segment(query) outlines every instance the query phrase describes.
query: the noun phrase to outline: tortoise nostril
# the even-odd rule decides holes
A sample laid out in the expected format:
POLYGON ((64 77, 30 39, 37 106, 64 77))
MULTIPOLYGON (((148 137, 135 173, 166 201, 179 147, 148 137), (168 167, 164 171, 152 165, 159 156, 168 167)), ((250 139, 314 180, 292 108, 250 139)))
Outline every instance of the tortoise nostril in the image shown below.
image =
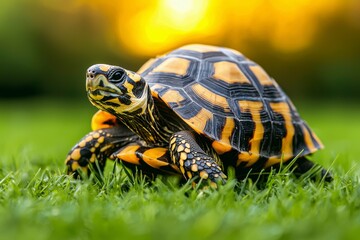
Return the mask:
POLYGON ((98 73, 97 69, 93 66, 89 68, 88 67, 86 74, 86 78, 90 79, 94 79, 98 73))
POLYGON ((86 77, 92 79, 94 78, 94 74, 90 73, 88 73, 87 72, 86 77))

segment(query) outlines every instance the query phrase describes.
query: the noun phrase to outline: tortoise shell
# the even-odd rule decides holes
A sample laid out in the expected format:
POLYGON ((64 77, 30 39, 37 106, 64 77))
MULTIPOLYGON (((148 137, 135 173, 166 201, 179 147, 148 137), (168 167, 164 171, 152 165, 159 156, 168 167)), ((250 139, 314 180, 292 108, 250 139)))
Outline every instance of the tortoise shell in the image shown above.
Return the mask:
POLYGON ((150 60, 142 66, 138 72, 149 84, 153 97, 163 102, 170 108, 186 123, 199 134, 205 136, 212 141, 212 147, 220 155, 231 152, 238 152, 238 165, 242 162, 250 166, 261 158, 266 159, 265 167, 283 161, 310 154, 322 148, 322 144, 315 134, 300 117, 296 109, 290 100, 278 85, 259 65, 245 57, 240 52, 227 48, 196 44, 184 46, 157 58, 150 60))

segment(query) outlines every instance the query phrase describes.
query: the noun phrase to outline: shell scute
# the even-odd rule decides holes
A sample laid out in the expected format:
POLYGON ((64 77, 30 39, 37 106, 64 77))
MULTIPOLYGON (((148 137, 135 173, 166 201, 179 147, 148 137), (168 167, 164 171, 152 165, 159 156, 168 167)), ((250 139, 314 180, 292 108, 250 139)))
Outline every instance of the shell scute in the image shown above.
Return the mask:
POLYGON ((238 162, 244 161, 248 166, 261 159, 267 158, 274 162, 280 159, 287 160, 299 154, 305 155, 316 151, 322 147, 321 142, 300 117, 290 100, 274 80, 258 65, 245 57, 240 53, 232 49, 203 45, 188 45, 175 50, 148 63, 140 70, 141 74, 149 84, 154 97, 163 102, 185 122, 191 128, 213 141, 212 146, 218 154, 223 154, 232 150, 239 152, 238 162))

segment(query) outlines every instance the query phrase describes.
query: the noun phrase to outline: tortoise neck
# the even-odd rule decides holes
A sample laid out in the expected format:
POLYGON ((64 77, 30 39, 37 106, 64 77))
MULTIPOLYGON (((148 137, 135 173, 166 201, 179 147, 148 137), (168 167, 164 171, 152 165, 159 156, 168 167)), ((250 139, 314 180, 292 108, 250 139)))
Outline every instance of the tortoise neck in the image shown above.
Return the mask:
POLYGON ((138 135, 148 144, 154 146, 166 146, 170 138, 174 131, 173 126, 170 121, 160 114, 159 110, 155 105, 152 96, 149 90, 148 99, 146 109, 141 113, 133 115, 122 115, 118 116, 123 123, 132 131, 138 135))

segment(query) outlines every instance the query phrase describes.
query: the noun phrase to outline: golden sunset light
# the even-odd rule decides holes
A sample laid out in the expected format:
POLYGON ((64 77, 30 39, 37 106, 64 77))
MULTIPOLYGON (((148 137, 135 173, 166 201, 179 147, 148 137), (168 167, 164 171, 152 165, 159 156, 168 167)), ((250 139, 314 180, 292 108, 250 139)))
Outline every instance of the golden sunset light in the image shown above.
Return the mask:
POLYGON ((360 0, 0 0, 0 114, 0 213, 1 239, 205 239, 297 240, 302 239, 358 240, 360 235, 360 69, 360 0))
POLYGON ((114 1, 103 5, 102 1, 93 0, 89 2, 82 0, 82 4, 91 6, 92 11, 99 11, 111 21, 116 22, 114 31, 117 31, 118 39, 129 51, 139 55, 153 55, 157 53, 166 51, 171 48, 182 44, 195 41, 212 44, 219 42, 227 42, 231 47, 235 47, 247 39, 253 39, 270 42, 273 46, 281 51, 295 51, 300 50, 308 46, 316 35, 324 19, 330 18, 338 11, 346 11, 346 1, 336 0, 326 0, 315 1, 307 0, 291 1, 279 0, 269 1, 263 0, 247 1, 229 0, 225 2, 220 0, 170 0, 136 1, 131 3, 120 1, 114 1))

